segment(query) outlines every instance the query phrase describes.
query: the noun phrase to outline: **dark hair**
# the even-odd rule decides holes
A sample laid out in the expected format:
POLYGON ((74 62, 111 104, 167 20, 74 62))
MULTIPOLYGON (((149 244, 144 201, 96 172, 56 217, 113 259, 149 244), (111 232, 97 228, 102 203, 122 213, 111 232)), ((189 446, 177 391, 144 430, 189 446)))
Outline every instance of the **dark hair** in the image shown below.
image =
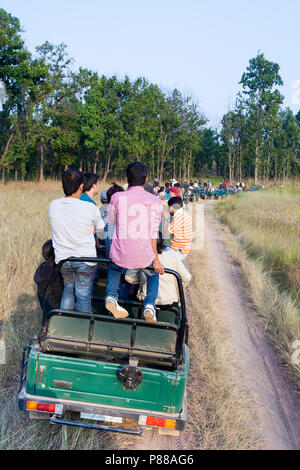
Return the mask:
POLYGON ((124 190, 124 188, 114 183, 113 184, 108 190, 107 193, 107 202, 110 203, 111 198, 113 195, 114 194, 118 192, 123 192, 124 190))
POLYGON ((176 187, 180 188, 180 186, 181 188, 180 183, 176 183, 175 182, 174 187, 176 187))
POLYGON ((99 176, 97 174, 93 173, 85 173, 84 176, 84 183, 83 192, 87 192, 91 190, 94 184, 97 184, 99 180, 99 176))
POLYGON ((42 255, 47 262, 52 261, 54 261, 55 254, 52 242, 52 240, 49 240, 43 245, 42 250, 42 255))
POLYGON ((168 183, 165 183, 165 187, 168 188, 170 187, 170 183, 166 182, 168 183))
POLYGON ((161 232, 159 232, 159 235, 157 241, 157 250, 158 254, 161 254, 162 253, 164 248, 165 248, 165 242, 164 240, 161 232))
POLYGON ((170 198, 168 202, 168 206, 171 207, 175 205, 177 205, 181 207, 182 209, 183 205, 183 201, 181 197, 175 196, 177 197, 174 197, 170 198))
POLYGON ((62 176, 62 183, 64 192, 66 196, 70 196, 78 191, 79 188, 82 183, 83 185, 83 174, 79 170, 73 169, 69 169, 65 171, 64 172, 62 176))
POLYGON ((144 186, 146 182, 147 176, 147 168, 145 164, 141 162, 133 162, 127 167, 126 174, 127 175, 128 183, 130 187, 135 186, 144 186))

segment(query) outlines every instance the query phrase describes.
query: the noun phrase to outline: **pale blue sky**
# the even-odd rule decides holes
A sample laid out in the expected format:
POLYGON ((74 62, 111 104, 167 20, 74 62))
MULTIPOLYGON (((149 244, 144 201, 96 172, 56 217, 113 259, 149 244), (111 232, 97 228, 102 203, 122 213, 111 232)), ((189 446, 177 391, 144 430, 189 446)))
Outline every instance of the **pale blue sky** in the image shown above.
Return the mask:
POLYGON ((74 58, 76 67, 83 66, 109 76, 116 73, 120 78, 127 74, 132 78, 143 76, 166 89, 178 88, 186 94, 190 94, 199 104, 202 111, 211 119, 211 125, 215 126, 234 101, 240 79, 251 58, 260 50, 264 52, 267 59, 278 62, 284 85, 282 92, 285 96, 285 105, 291 107, 295 113, 300 107, 300 79, 299 40, 300 0, 112 0, 54 0, 50 1, 34 0, 1 0, 0 6, 20 19, 25 31, 25 41, 31 51, 47 40, 54 43, 65 42, 68 46, 69 54, 74 58))

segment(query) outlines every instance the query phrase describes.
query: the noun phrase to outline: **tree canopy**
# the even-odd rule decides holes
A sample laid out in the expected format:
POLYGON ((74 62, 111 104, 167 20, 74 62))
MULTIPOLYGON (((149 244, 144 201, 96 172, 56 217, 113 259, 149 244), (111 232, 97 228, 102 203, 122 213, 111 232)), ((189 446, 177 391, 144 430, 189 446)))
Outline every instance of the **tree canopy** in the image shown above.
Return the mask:
POLYGON ((121 79, 116 76, 107 77, 81 67, 76 71, 65 44, 52 44, 47 41, 37 47, 34 54, 30 53, 24 42, 20 20, 0 8, 0 169, 3 181, 8 178, 39 179, 60 177, 62 171, 71 166, 87 171, 97 172, 103 179, 110 177, 123 177, 127 163, 136 160, 144 161, 148 166, 151 178, 158 177, 161 181, 170 177, 185 179, 210 173, 225 177, 231 180, 254 176, 256 180, 281 177, 298 174, 300 167, 299 148, 300 110, 295 117, 290 109, 282 109, 283 98, 278 89, 282 84, 278 64, 268 61, 261 52, 251 60, 240 82, 242 90, 237 97, 235 108, 224 115, 219 130, 208 127, 208 120, 191 97, 186 96, 177 89, 165 91, 142 76, 132 81, 127 75, 121 79))

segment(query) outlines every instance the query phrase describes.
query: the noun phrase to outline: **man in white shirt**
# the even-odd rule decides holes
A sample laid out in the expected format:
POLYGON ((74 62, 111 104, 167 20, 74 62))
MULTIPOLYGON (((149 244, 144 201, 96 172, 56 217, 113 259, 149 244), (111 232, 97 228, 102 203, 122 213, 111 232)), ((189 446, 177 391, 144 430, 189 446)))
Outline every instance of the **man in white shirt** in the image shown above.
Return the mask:
MULTIPOLYGON (((71 257, 97 257, 94 234, 103 230, 104 224, 97 206, 89 202, 80 200, 83 189, 83 174, 78 170, 73 170, 69 169, 63 173, 62 181, 65 197, 51 202, 49 209, 49 218, 52 231, 52 238, 55 255, 55 263, 57 264, 61 261, 71 257)), ((61 301, 60 308, 66 310, 73 310, 76 302, 76 311, 91 313, 91 299, 96 268, 96 263, 71 262, 67 262, 63 264, 61 272, 64 280, 64 291, 61 301)))

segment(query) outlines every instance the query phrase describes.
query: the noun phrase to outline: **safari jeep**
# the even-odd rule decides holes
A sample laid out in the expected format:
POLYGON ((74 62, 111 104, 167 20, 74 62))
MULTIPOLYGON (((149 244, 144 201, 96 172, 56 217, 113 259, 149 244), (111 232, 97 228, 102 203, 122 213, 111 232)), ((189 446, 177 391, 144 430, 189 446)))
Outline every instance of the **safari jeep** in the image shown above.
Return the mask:
MULTIPOLYGON (((134 434, 142 434, 144 428, 159 428, 161 433, 178 435, 184 428, 187 417, 186 400, 186 382, 189 368, 188 329, 184 295, 180 276, 176 272, 166 269, 166 273, 175 276, 180 296, 179 305, 159 306, 157 310, 158 323, 147 323, 142 316, 143 306, 139 301, 119 299, 119 303, 129 311, 129 317, 125 319, 116 319, 105 308, 105 291, 109 260, 98 258, 72 258, 67 261, 98 262, 98 278, 95 284, 92 302, 92 313, 58 310, 44 312, 42 328, 24 349, 21 370, 21 387, 18 399, 19 409, 27 413, 34 419, 48 419, 51 423, 134 434)), ((58 266, 58 274, 61 266, 66 260, 58 266)))

